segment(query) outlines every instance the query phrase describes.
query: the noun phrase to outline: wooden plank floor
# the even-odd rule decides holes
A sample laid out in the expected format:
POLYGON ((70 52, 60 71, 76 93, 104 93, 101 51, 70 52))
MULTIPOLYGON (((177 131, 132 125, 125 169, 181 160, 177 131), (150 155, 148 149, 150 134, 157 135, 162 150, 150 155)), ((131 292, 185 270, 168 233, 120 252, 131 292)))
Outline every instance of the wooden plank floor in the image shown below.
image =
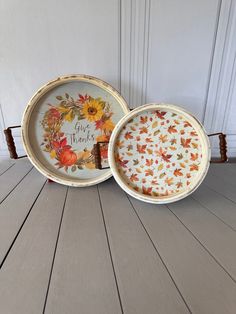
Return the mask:
POLYGON ((70 188, 54 183, 47 183, 45 178, 34 169, 26 158, 16 162, 10 161, 0 161, 0 314, 35 314, 39 313, 56 314, 117 314, 179 314, 191 313, 206 314, 236 314, 236 164, 211 165, 208 175, 201 186, 189 197, 179 202, 161 206, 143 203, 126 195, 112 179, 97 186, 85 188, 70 188))

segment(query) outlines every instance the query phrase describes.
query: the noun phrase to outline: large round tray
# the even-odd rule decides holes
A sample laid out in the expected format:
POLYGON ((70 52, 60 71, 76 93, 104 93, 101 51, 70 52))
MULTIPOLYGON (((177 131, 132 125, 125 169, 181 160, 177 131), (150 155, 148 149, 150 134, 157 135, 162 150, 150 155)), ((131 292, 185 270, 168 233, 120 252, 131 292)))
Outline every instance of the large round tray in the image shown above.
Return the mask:
MULTIPOLYGON (((93 145, 99 142, 108 142, 115 125, 125 114, 129 112, 126 102, 116 90, 108 84, 96 78, 86 75, 72 75, 60 77, 51 81, 38 90, 32 98, 27 106, 23 116, 22 125, 22 135, 24 147, 30 160, 37 169, 45 176, 59 183, 72 186, 87 186, 99 183, 105 180, 111 176, 110 169, 98 170, 95 166, 93 150, 93 145)), ((104 162, 106 162, 107 152, 103 152, 104 156, 104 162)))
POLYGON ((160 204, 173 202, 182 199, 191 193, 200 185, 206 174, 209 166, 210 156, 210 147, 208 137, 199 121, 189 113, 177 106, 166 104, 148 104, 134 110, 121 119, 114 129, 109 144, 108 155, 109 161, 113 176, 117 182, 127 193, 136 198, 143 201, 160 204))

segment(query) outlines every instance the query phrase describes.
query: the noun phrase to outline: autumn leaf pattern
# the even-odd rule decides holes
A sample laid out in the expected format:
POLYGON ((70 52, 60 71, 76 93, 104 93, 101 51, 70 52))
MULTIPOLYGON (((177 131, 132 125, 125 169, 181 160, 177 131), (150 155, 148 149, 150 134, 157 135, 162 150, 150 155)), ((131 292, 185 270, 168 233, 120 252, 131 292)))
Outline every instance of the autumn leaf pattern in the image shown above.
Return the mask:
POLYGON ((155 111, 146 111, 129 121, 120 133, 116 143, 115 156, 119 172, 130 187, 143 194, 158 197, 167 196, 183 192, 198 175, 202 158, 202 149, 198 134, 194 127, 187 121, 185 117, 170 111, 169 112, 157 110, 155 111))

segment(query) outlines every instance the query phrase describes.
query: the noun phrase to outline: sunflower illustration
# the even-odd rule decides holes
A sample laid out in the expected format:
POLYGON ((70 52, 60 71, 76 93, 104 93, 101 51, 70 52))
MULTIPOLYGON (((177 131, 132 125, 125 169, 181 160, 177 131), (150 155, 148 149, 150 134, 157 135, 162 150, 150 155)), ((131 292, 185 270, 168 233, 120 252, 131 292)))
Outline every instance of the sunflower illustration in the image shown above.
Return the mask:
POLYGON ((87 120, 91 122, 93 122, 97 121, 101 119, 103 115, 103 108, 101 103, 95 99, 93 99, 88 102, 85 103, 82 109, 82 113, 87 120))

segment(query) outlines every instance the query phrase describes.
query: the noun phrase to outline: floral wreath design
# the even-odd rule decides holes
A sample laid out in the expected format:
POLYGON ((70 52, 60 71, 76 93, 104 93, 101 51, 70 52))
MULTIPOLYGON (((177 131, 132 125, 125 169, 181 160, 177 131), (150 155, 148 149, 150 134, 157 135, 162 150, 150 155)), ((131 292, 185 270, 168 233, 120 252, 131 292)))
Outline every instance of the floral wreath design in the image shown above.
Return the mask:
MULTIPOLYGON (((44 114, 43 119, 41 122, 44 132, 42 146, 44 151, 50 154, 50 158, 56 160, 55 166, 59 169, 62 168, 67 172, 69 168, 73 172, 84 169, 95 169, 95 158, 92 150, 86 148, 82 151, 77 151, 73 149, 71 145, 68 145, 66 136, 61 129, 65 121, 70 122, 74 121, 76 119, 78 121, 86 119, 90 123, 94 124, 96 130, 100 131, 100 135, 96 136, 96 142, 108 142, 115 125, 114 124, 111 118, 113 114, 109 103, 102 100, 102 98, 94 98, 87 94, 83 95, 79 94, 77 99, 75 99, 67 93, 62 96, 55 96, 59 103, 55 105, 48 104, 50 108, 44 114)), ((107 150, 101 150, 101 158, 107 158, 107 150)))

